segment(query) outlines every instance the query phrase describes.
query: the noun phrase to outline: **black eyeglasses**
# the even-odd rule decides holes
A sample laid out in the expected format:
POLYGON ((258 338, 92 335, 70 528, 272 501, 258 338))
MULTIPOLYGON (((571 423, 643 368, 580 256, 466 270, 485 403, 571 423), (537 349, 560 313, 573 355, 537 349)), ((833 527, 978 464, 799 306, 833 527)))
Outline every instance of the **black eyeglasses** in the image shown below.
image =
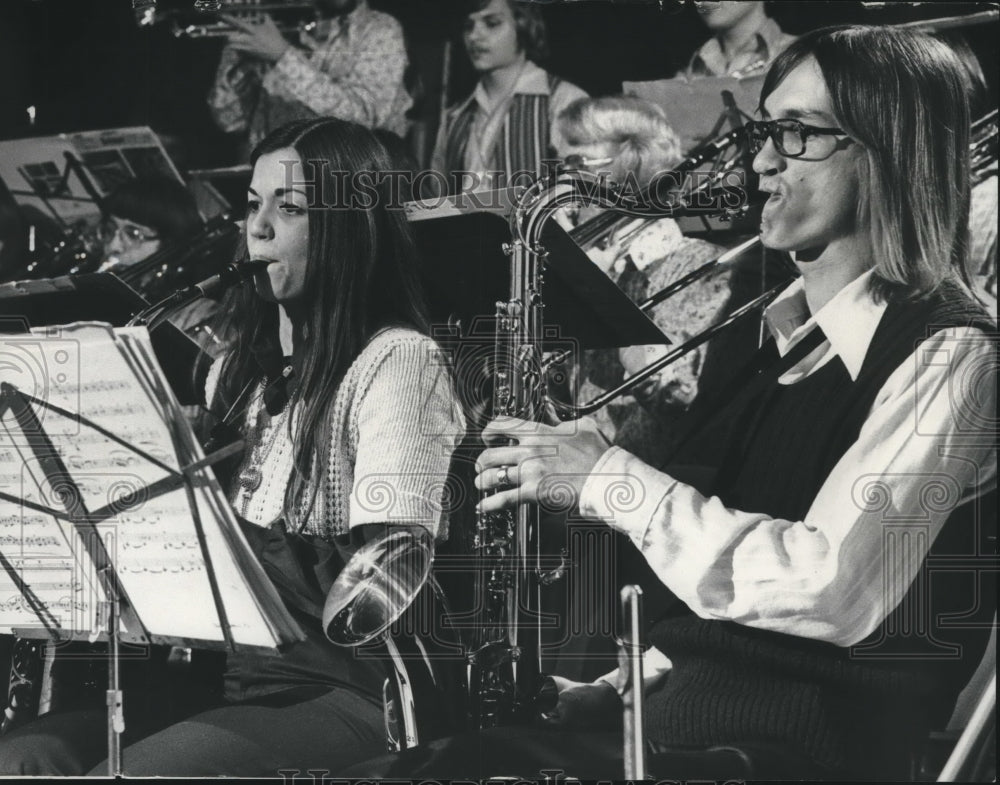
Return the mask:
POLYGON ((811 137, 830 137, 847 133, 843 129, 837 128, 810 126, 793 119, 779 119, 764 121, 751 120, 744 126, 750 153, 755 155, 762 149, 768 138, 772 140, 778 153, 785 157, 796 158, 804 155, 810 146, 809 152, 821 157, 830 156, 837 147, 840 141, 830 145, 823 145, 821 149, 807 143, 811 137))

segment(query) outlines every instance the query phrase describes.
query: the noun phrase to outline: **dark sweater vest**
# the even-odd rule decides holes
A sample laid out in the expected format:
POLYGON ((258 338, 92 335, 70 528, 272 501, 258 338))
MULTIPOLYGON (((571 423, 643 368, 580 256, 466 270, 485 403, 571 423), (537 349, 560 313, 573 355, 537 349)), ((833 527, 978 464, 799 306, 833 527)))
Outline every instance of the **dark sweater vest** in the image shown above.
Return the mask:
MULTIPOLYGON (((709 746, 731 744, 778 746, 807 756, 832 773, 872 777, 906 777, 910 753, 932 728, 943 726, 963 685, 967 682, 983 654, 995 603, 996 492, 961 506, 951 514, 902 603, 868 639, 849 648, 720 621, 700 619, 684 607, 652 625, 650 642, 670 657, 674 667, 662 688, 648 697, 646 719, 651 738, 669 745, 709 746)), ((729 507, 791 520, 802 520, 831 469, 856 439, 879 390, 920 341, 942 327, 971 324, 992 332, 995 328, 982 311, 952 286, 922 301, 889 305, 877 328, 857 379, 852 382, 839 357, 793 386, 773 385, 748 405, 713 491, 729 507)), ((860 477, 856 495, 842 503, 882 505, 887 501, 880 485, 866 486, 860 477)), ((887 506, 883 522, 888 552, 908 545, 887 506)), ((950 490, 945 479, 929 477, 927 505, 946 503, 950 490)), ((919 536, 919 521, 902 521, 908 537, 919 536)))

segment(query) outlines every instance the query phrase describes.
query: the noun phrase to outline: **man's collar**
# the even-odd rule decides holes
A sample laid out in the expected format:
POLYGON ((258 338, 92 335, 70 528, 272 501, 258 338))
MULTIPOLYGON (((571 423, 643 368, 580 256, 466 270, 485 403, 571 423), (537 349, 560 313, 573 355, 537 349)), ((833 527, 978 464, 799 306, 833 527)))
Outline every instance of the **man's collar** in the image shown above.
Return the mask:
POLYGON ((835 353, 840 357, 852 380, 857 378, 875 331, 886 308, 886 303, 876 303, 868 290, 872 271, 867 271, 843 288, 814 315, 810 315, 806 299, 803 279, 799 278, 787 287, 765 311, 765 320, 778 345, 781 354, 785 354, 793 340, 808 331, 808 327, 815 325, 822 329, 835 353))
MULTIPOLYGON (((548 74, 531 60, 526 60, 523 68, 515 84, 512 94, 550 95, 548 74)), ((465 106, 469 100, 475 100, 479 106, 488 109, 493 105, 490 101, 481 80, 477 83, 471 97, 460 106, 465 106)))
MULTIPOLYGON (((765 63, 769 63, 787 44, 787 36, 772 18, 767 17, 761 26, 744 44, 740 49, 730 55, 728 62, 732 63, 738 55, 749 53, 757 54, 765 63)), ((727 74, 727 60, 722 51, 721 45, 717 36, 713 36, 695 52, 689 65, 689 71, 696 69, 699 63, 707 73, 722 76, 727 74)))

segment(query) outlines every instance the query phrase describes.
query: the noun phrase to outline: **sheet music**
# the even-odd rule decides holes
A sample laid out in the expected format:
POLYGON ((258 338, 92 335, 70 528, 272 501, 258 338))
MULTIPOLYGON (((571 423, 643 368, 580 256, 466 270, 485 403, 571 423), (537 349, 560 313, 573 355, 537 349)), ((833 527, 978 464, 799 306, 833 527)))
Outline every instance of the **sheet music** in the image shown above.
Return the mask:
MULTIPOLYGON (((45 373, 36 376, 34 390, 17 388, 73 415, 78 414, 122 440, 125 445, 79 420, 39 406, 34 407, 88 513, 110 512, 96 527, 130 603, 154 640, 219 642, 225 640, 206 564, 207 550, 232 638, 237 644, 272 647, 302 636, 244 541, 223 494, 207 467, 192 473, 191 489, 180 484, 159 496, 148 492, 203 456, 157 364, 145 328, 119 328, 87 323, 33 334, 34 344, 21 346, 45 373), (193 520, 192 508, 200 515, 206 546, 203 551, 193 520)), ((85 544, 73 523, 31 509, 31 503, 63 510, 58 489, 51 486, 9 411, 0 427, 0 489, 25 501, 26 505, 0 500, 0 550, 64 631, 92 637, 104 628, 99 604, 106 599, 85 544)), ((0 629, 44 626, 6 569, 0 572, 0 629)))

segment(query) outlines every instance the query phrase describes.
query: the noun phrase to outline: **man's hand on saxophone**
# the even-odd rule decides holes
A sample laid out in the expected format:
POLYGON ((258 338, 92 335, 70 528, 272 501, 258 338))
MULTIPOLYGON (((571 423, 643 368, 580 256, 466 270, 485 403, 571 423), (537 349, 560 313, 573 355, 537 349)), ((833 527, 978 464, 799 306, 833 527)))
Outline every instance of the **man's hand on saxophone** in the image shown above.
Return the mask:
POLYGON ((590 418, 550 425, 504 417, 492 421, 483 431, 483 439, 487 446, 477 461, 476 487, 483 491, 496 491, 479 502, 482 512, 492 512, 526 503, 538 504, 549 512, 568 512, 577 508, 583 486, 591 471, 610 445, 590 418))

